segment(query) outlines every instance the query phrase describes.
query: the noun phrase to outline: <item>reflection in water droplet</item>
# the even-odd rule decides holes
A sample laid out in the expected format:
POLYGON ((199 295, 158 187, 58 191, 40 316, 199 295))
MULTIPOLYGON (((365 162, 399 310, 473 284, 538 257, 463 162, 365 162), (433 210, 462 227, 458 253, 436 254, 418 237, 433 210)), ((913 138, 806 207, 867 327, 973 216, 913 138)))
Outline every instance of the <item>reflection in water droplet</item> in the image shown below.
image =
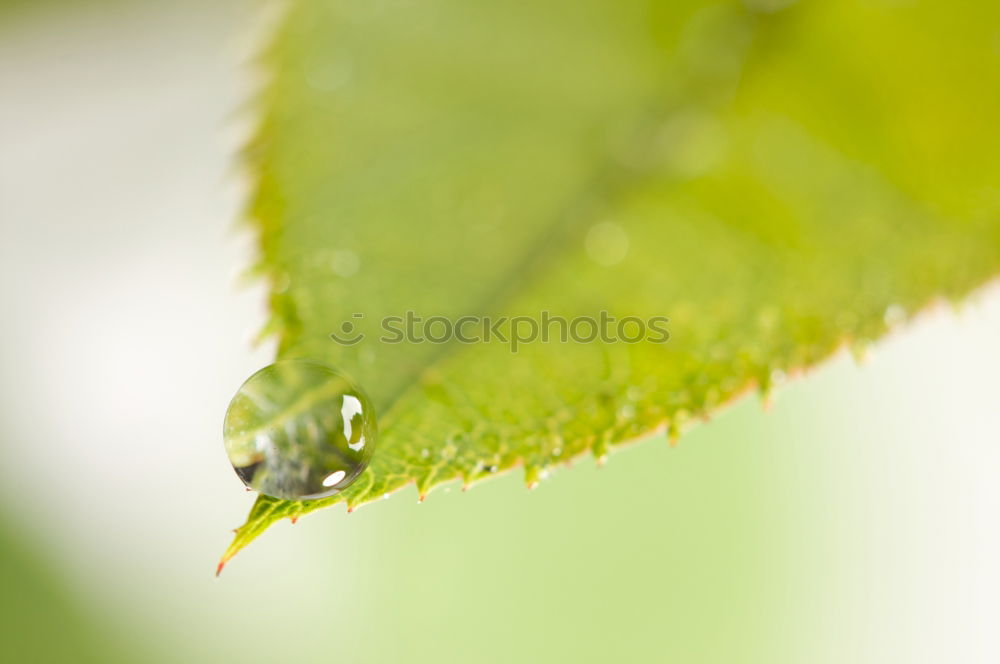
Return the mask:
POLYGON ((333 495, 350 485, 370 462, 376 437, 376 424, 374 411, 366 395, 346 376, 317 362, 306 360, 285 360, 268 366, 251 376, 241 387, 231 402, 224 422, 224 440, 227 453, 236 473, 247 486, 264 494, 285 499, 312 499, 333 495))
POLYGON ((337 484, 343 480, 346 474, 343 470, 339 470, 334 472, 329 475, 323 480, 322 485, 328 487, 333 486, 337 484))

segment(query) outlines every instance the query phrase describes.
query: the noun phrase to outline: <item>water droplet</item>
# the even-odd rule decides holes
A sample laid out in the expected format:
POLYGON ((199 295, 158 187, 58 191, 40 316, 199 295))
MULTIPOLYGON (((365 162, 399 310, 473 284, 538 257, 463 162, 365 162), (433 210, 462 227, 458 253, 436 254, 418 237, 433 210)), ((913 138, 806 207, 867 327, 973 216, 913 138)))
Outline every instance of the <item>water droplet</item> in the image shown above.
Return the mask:
POLYGON ((229 405, 224 422, 224 440, 227 453, 236 473, 247 486, 269 496, 290 500, 315 499, 335 494, 349 486, 368 464, 372 455, 377 432, 374 411, 368 398, 348 377, 322 364, 309 360, 284 360, 268 366, 253 374, 241 387, 229 405))

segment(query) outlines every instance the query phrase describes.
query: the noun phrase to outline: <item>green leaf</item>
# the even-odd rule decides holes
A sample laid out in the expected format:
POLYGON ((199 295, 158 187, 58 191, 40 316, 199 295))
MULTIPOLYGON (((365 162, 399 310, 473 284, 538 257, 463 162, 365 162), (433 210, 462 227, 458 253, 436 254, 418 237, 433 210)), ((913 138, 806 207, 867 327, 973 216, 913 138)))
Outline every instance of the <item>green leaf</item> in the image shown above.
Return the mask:
POLYGON ((379 414, 380 438, 373 462, 353 486, 330 498, 303 503, 260 497, 223 558, 223 563, 274 522, 345 501, 350 510, 414 482, 421 496, 440 483, 458 479, 466 484, 523 464, 530 485, 551 467, 588 452, 601 458, 617 444, 666 427, 672 434, 750 390, 768 391, 777 379, 820 362, 846 344, 859 348, 938 296, 960 297, 995 273, 1000 265, 1000 93, 999 4, 987 3, 785 2, 716 3, 625 0, 383 0, 294 0, 265 59, 273 76, 262 97, 263 121, 246 157, 257 180, 251 215, 260 235, 260 272, 271 281, 273 318, 265 331, 279 336, 279 356, 318 358, 351 374, 370 393, 379 414), (409 311, 419 316, 561 316, 670 317, 668 343, 524 343, 513 353, 509 343, 379 343, 381 319, 409 311), (367 337, 355 346, 331 341, 346 320, 367 337))

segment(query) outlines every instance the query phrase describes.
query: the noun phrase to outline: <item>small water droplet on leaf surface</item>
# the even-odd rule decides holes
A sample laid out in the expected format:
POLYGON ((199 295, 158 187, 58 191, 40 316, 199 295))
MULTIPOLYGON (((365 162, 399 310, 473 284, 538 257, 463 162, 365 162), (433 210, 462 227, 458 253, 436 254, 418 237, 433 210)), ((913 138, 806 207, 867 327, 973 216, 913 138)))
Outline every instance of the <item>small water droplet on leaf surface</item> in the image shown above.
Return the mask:
POLYGON ((331 368, 312 360, 283 360, 259 370, 242 385, 230 403, 224 422, 224 441, 227 454, 238 476, 248 487, 270 496, 290 500, 315 499, 336 494, 351 484, 370 462, 377 433, 374 410, 368 397, 349 377, 331 368))

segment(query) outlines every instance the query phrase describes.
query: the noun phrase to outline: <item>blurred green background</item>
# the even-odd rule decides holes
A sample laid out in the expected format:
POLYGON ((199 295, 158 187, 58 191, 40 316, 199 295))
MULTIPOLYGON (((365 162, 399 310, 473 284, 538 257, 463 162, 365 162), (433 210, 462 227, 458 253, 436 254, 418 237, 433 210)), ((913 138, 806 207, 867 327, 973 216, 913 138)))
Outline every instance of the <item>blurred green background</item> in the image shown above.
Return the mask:
POLYGON ((349 516, 337 508, 275 527, 214 578, 214 565, 252 500, 228 465, 221 443, 221 417, 235 387, 273 356, 272 348, 249 349, 248 339, 265 317, 261 288, 236 288, 234 274, 249 261, 248 239, 233 228, 245 186, 231 159, 251 123, 238 109, 255 83, 247 61, 265 24, 266 7, 227 3, 96 2, 6 6, 0 16, 0 286, 6 315, 0 333, 0 413, 5 424, 0 483, 0 659, 13 662, 566 661, 787 662, 996 661, 1000 647, 994 624, 1000 616, 1000 536, 997 531, 1000 410, 996 406, 1000 356, 1000 291, 988 288, 958 315, 943 306, 877 347, 862 368, 845 357, 782 389, 769 414, 752 398, 696 429, 674 449, 658 438, 614 454, 602 470, 585 460, 529 492, 513 474, 470 490, 440 490, 419 506, 412 488, 349 516))

